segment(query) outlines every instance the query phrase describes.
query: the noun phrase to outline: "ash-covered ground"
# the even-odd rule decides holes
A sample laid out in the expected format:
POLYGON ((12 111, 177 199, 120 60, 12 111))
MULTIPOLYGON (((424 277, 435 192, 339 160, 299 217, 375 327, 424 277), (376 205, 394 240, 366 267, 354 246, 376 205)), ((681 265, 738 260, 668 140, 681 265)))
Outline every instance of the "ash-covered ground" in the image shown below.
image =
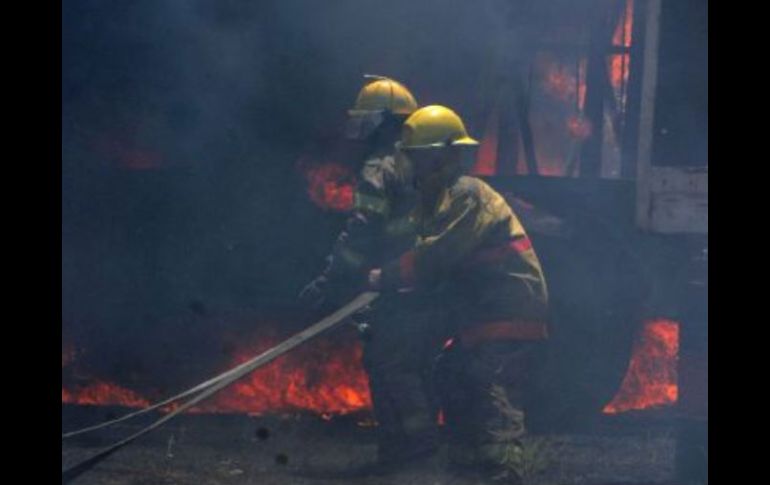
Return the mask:
MULTIPOLYGON (((332 485, 341 484, 470 485, 484 482, 475 477, 457 476, 446 469, 445 449, 427 461, 407 466, 388 475, 350 478, 319 478, 306 475, 317 469, 344 469, 367 461, 375 455, 374 429, 363 425, 355 417, 339 417, 328 420, 313 416, 291 417, 252 417, 241 415, 186 415, 176 419, 164 427, 122 449, 72 482, 76 485, 241 485, 253 484, 332 485)), ((531 475, 527 482, 534 485, 559 485, 674 484, 675 430, 669 425, 638 425, 609 428, 599 432, 576 434, 552 434, 532 436, 528 445, 531 475)), ((62 447, 62 467, 66 467, 138 429, 141 422, 99 431, 64 441, 62 447)), ((102 407, 64 406, 62 412, 64 430, 69 430, 122 414, 125 410, 102 407)))

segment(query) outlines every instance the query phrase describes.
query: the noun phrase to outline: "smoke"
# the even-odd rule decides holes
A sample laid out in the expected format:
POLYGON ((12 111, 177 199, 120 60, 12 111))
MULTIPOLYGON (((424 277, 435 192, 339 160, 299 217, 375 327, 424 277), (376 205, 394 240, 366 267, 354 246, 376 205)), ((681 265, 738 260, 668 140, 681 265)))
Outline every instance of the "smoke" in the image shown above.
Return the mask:
POLYGON ((530 58, 535 41, 552 41, 579 25, 591 25, 604 0, 506 1, 423 0, 333 0, 318 2, 299 0, 141 0, 127 3, 74 0, 62 4, 62 165, 62 308, 64 337, 83 350, 93 369, 107 375, 139 373, 150 382, 156 368, 177 369, 195 359, 200 373, 209 362, 225 360, 217 348, 225 332, 255 333, 268 323, 294 328, 302 323, 293 305, 297 292, 319 269, 344 216, 317 209, 308 196, 306 183, 295 162, 310 153, 326 161, 365 72, 391 76, 409 86, 420 104, 448 104, 463 117, 472 136, 482 137, 490 85, 511 74, 499 66, 530 58))
POLYGON ((428 1, 422 2, 329 1, 139 1, 119 4, 79 0, 63 4, 62 145, 63 180, 62 263, 63 332, 110 372, 144 363, 149 370, 170 347, 205 350, 205 342, 216 341, 221 330, 209 323, 197 323, 201 307, 212 321, 243 308, 257 315, 291 307, 298 289, 318 271, 343 216, 321 213, 308 198, 304 178, 295 168, 296 161, 308 152, 323 151, 336 135, 366 73, 386 74, 405 82, 423 104, 440 102, 457 108, 473 132, 479 82, 494 37, 484 32, 503 32, 505 21, 494 12, 510 8, 497 2, 428 1), (180 333, 185 337, 174 346, 167 342, 180 333))

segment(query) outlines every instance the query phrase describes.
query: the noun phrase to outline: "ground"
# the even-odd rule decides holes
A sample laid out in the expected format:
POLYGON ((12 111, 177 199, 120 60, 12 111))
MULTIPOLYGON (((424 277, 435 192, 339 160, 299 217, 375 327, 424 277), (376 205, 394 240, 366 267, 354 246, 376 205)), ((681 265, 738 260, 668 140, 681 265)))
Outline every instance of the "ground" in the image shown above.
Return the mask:
MULTIPOLYGON (((317 417, 252 417, 241 415, 189 415, 177 418, 164 427, 120 450, 74 481, 74 485, 275 485, 280 484, 303 485, 397 484, 412 485, 472 485, 483 482, 473 478, 456 476, 444 469, 445 449, 430 460, 382 477, 364 477, 352 479, 322 479, 303 476, 303 471, 320 467, 344 467, 367 461, 375 452, 373 427, 360 425, 360 418, 342 417, 327 420, 317 417)), ((533 436, 528 447, 532 450, 531 461, 535 469, 545 468, 528 479, 531 485, 562 485, 673 484, 675 443, 673 427, 656 425, 629 429, 576 434, 553 434, 533 436)), ((62 447, 62 467, 67 466, 139 428, 139 424, 125 425, 64 441, 62 447)), ((124 410, 67 406, 62 410, 63 428, 69 430, 105 419, 124 410)))

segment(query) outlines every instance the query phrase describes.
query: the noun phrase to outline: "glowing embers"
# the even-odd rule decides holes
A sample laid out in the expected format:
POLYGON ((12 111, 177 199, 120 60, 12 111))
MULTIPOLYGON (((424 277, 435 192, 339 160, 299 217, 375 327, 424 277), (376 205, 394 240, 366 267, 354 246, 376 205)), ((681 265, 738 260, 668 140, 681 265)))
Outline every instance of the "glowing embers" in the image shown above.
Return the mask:
POLYGON ((340 211, 347 211, 353 209, 356 179, 352 170, 346 166, 335 162, 317 163, 310 163, 302 160, 296 165, 306 179, 308 195, 313 202, 321 208, 340 211))
MULTIPOLYGON (((338 336, 333 340, 316 340, 261 368, 190 411, 196 413, 284 414, 308 412, 329 420, 333 415, 340 415, 372 409, 368 381, 361 364, 362 348, 355 338, 346 338, 338 336)), ((96 380, 84 385, 73 385, 62 388, 62 403, 86 405, 116 405, 130 407, 145 407, 150 404, 150 400, 135 392, 104 380, 96 380)), ((279 339, 264 339, 254 344, 243 344, 234 352, 228 368, 232 367, 245 361, 278 343, 279 339)), ((63 367, 70 364, 70 360, 65 364, 65 355, 71 355, 63 350, 63 367)), ((167 396, 153 396, 152 402, 167 396)), ((169 406, 164 412, 172 410, 174 406, 169 406)))
POLYGON ((628 369, 620 389, 613 399, 602 411, 607 414, 615 414, 632 410, 638 410, 674 404, 677 400, 678 395, 677 372, 677 360, 679 344, 679 323, 668 320, 658 319, 645 322, 639 337, 634 345, 628 369))
POLYGON ((62 403, 70 404, 89 405, 112 405, 130 407, 145 407, 150 405, 150 402, 143 398, 133 391, 111 383, 102 381, 97 381, 81 387, 80 386, 70 389, 66 389, 62 388, 62 403))
MULTIPOLYGON (((307 411, 323 416, 346 414, 371 408, 368 380, 361 365, 362 348, 356 340, 317 340, 256 371, 216 397, 209 403, 205 403, 200 407, 201 412, 224 413, 243 413, 258 414, 303 411, 307 411)), ((241 363, 277 343, 273 342, 261 342, 238 351, 232 365, 241 363)))

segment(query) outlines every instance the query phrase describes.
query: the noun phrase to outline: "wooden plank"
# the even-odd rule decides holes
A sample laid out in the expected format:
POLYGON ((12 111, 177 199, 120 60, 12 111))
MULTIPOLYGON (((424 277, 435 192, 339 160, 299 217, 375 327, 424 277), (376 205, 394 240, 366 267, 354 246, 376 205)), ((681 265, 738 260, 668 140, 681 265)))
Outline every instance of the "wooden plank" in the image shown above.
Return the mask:
POLYGON ((659 26, 661 6, 661 0, 648 0, 645 24, 645 37, 642 79, 638 147, 637 156, 637 212, 636 216, 637 224, 643 229, 651 229, 651 192, 650 187, 654 116, 655 108, 655 96, 657 81, 659 37, 659 26))

